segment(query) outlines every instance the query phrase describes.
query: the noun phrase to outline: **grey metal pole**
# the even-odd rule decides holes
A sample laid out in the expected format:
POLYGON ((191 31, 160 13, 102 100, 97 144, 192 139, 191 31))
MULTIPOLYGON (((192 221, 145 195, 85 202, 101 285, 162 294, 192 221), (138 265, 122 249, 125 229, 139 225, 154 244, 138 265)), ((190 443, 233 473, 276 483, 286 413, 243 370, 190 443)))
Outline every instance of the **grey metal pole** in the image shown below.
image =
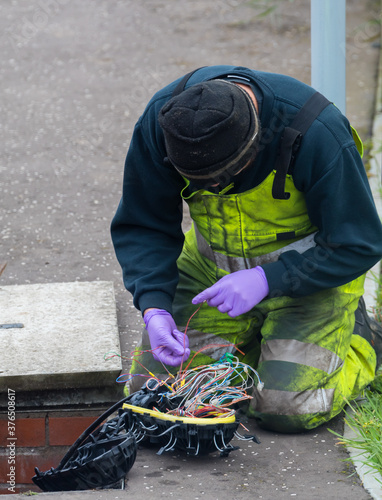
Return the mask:
POLYGON ((311 0, 311 86, 323 94, 337 106, 343 114, 346 114, 346 0, 311 0))

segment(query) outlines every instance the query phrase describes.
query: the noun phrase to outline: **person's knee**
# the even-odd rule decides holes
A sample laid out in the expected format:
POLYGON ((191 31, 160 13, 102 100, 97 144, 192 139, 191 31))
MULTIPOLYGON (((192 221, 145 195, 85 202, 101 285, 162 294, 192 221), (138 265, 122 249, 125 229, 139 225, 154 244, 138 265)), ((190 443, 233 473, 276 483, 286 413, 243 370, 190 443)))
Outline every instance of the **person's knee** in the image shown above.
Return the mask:
POLYGON ((332 406, 328 404, 322 405, 316 408, 310 408, 302 394, 300 398, 294 398, 295 394, 285 391, 279 391, 284 397, 274 397, 274 391, 269 391, 269 399, 264 393, 259 397, 255 397, 252 399, 247 412, 248 417, 255 419, 259 427, 270 431, 284 433, 298 433, 307 431, 315 428, 326 422, 332 418, 332 406), (305 404, 299 404, 298 399, 305 402, 305 404))
POLYGON ((265 430, 281 433, 299 433, 308 431, 324 423, 327 419, 321 417, 316 415, 291 415, 269 414, 265 414, 255 411, 251 416, 255 419, 259 427, 265 430))
POLYGON ((124 391, 125 395, 127 396, 132 394, 142 389, 142 387, 145 383, 147 381, 147 377, 146 377, 139 375, 134 375, 126 385, 124 391))

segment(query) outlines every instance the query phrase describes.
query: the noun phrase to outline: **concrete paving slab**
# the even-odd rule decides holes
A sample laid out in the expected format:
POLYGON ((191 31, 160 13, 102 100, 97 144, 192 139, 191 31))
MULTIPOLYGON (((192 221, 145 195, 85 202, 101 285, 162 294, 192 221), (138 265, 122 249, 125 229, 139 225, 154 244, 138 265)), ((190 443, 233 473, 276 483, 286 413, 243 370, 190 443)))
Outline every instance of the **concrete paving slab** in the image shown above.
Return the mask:
POLYGON ((0 370, 0 392, 10 387, 16 391, 41 390, 67 388, 100 387, 114 385, 117 377, 121 370, 121 360, 117 356, 105 362, 104 355, 111 351, 120 353, 119 337, 113 283, 109 282, 73 282, 6 286, 0 287, 0 325, 10 325, 10 328, 0 328, 0 351, 1 355, 0 370))

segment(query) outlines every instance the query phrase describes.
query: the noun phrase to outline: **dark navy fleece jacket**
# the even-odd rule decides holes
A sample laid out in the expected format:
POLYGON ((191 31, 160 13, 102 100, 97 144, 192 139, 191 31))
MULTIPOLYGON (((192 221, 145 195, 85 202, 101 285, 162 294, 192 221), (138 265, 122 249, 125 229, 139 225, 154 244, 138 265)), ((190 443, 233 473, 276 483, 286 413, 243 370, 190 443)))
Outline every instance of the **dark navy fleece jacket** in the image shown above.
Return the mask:
MULTIPOLYGON (((344 284, 358 277, 372 267, 382 257, 382 226, 375 207, 364 166, 353 139, 349 122, 334 105, 329 105, 312 124, 304 137, 293 168, 293 178, 296 188, 304 193, 309 217, 318 230, 315 241, 324 251, 320 253, 314 247, 301 254, 291 250, 282 254, 278 261, 263 266, 268 280, 271 295, 303 296, 344 284)), ((125 286, 133 294, 135 306, 143 312, 147 307, 157 307, 170 311, 178 279, 176 261, 182 249, 184 238, 181 227, 182 217, 182 202, 180 194, 185 182, 172 166, 163 161, 166 156, 163 133, 158 123, 158 112, 170 98, 178 80, 156 93, 150 101, 135 127, 125 164, 122 198, 111 225, 111 234, 117 257, 122 268, 125 286)), ((213 66, 198 70, 187 83, 187 87, 199 82, 216 78, 226 78, 251 85, 259 103, 259 112, 262 129, 262 136, 260 150, 253 165, 235 177, 235 186, 228 194, 249 190, 262 182, 274 168, 280 139, 284 127, 292 121, 293 117, 315 91, 307 85, 287 76, 261 72, 235 66, 213 66)))

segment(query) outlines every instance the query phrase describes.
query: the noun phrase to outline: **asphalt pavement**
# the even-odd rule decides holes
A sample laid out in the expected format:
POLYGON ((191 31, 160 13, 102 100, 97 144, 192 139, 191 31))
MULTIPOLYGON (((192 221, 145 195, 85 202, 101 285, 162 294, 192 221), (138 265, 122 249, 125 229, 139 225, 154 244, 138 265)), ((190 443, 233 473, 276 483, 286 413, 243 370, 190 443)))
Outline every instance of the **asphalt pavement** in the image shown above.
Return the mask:
MULTIPOLYGON (((121 194, 124 159, 135 123, 154 92, 181 75, 199 66, 217 64, 233 64, 286 74, 310 83, 310 1, 274 2, 278 7, 272 14, 261 18, 255 16, 262 11, 246 0, 218 0, 211 2, 176 0, 119 1, 97 0, 82 2, 75 0, 15 0, 0 4, 1 51, 0 70, 0 123, 2 139, 0 170, 0 261, 8 264, 1 278, 1 285, 82 281, 114 281, 122 351, 127 357, 138 341, 143 323, 122 283, 121 273, 111 243, 109 227, 121 194)), ((348 455, 328 429, 342 432, 342 420, 340 416, 324 427, 298 435, 283 435, 259 430, 253 421, 244 422, 250 432, 259 436, 261 443, 233 441, 241 448, 223 459, 216 453, 201 457, 189 457, 173 452, 158 456, 153 449, 139 449, 136 462, 128 475, 124 490, 115 490, 41 494, 44 499, 87 499, 152 498, 235 500, 292 498, 365 500, 370 498, 350 463, 343 461, 348 455)), ((381 7, 379 0, 347 0, 347 115, 364 140, 370 137, 373 116, 379 48, 376 42, 381 7)), ((185 212, 185 229, 190 220, 185 212)))

